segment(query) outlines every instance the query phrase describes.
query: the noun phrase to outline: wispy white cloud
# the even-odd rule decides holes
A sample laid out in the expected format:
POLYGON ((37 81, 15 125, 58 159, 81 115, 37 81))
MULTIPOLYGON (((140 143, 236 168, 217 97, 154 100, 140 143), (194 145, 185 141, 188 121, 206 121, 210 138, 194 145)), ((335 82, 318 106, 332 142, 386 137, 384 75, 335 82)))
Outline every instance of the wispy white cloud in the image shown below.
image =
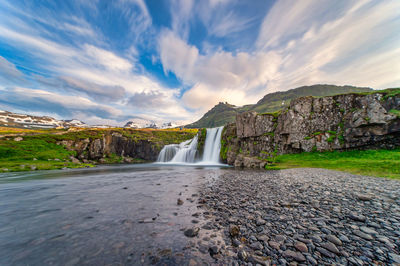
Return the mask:
MULTIPOLYGON (((67 101, 75 97, 80 104, 86 99, 87 103, 102 102, 104 107, 110 107, 114 115, 114 124, 119 120, 124 118, 125 114, 146 115, 153 113, 158 120, 163 119, 170 121, 176 119, 188 119, 192 115, 179 104, 179 91, 163 87, 158 81, 141 69, 141 72, 135 72, 137 69, 135 56, 139 55, 133 44, 129 49, 127 55, 123 54, 119 55, 108 49, 95 45, 94 43, 102 44, 102 40, 94 40, 89 43, 81 43, 76 45, 69 43, 64 43, 47 37, 47 30, 40 28, 34 29, 22 21, 18 21, 18 25, 14 25, 0 21, 0 32, 1 38, 15 44, 19 48, 32 56, 45 62, 46 70, 53 74, 50 78, 39 75, 30 75, 39 83, 40 90, 34 90, 32 85, 32 94, 27 93, 26 97, 40 98, 46 102, 53 96, 54 104, 58 103, 56 94, 61 92, 63 96, 70 95, 63 100, 67 101), (148 95, 156 97, 155 102, 159 99, 165 104, 163 110, 158 110, 159 105, 132 105, 132 100, 139 95, 148 95), (46 90, 50 94, 45 94, 46 90)), ((87 26, 84 22, 70 25, 83 25, 79 27, 70 26, 69 22, 56 24, 74 32, 78 35, 87 34, 96 39, 98 34, 92 34, 91 27, 87 26)), ((120 1, 121 6, 134 5, 140 7, 142 19, 146 20, 146 28, 151 22, 148 11, 143 1, 120 1)), ((60 109, 65 114, 83 116, 72 106, 64 106, 60 109), (69 108, 71 113, 66 112, 64 108, 69 108)), ((99 112, 98 117, 109 118, 109 113, 102 109, 96 108, 99 112)), ((11 91, 17 94, 22 88, 11 91)), ((78 22, 78 18, 67 20, 78 22)), ((24 102, 28 105, 33 104, 26 100, 24 102)), ((94 121, 93 114, 90 119, 94 121)))
MULTIPOLYGON (((259 40, 267 39, 266 45, 259 45, 263 51, 276 51, 284 59, 274 81, 271 85, 280 90, 303 85, 319 83, 349 84, 363 86, 371 86, 377 88, 383 88, 389 84, 393 85, 399 82, 400 76, 400 56, 398 50, 400 46, 400 34, 397 30, 400 26, 400 3, 396 1, 375 2, 371 1, 357 1, 348 6, 339 16, 318 25, 310 18, 315 16, 311 9, 301 8, 295 10, 289 9, 280 2, 276 5, 266 17, 264 23, 271 21, 275 14, 285 12, 276 8, 285 8, 286 12, 295 14, 305 19, 286 25, 286 19, 283 26, 277 25, 273 34, 261 28, 259 40), (296 25, 307 30, 302 35, 294 37, 285 28, 296 25), (270 40, 280 40, 284 45, 275 49, 270 48, 274 42, 270 40)), ((325 4, 325 9, 319 12, 325 13, 334 10, 334 2, 325 4)), ((292 9, 299 8, 295 5, 292 9)))
POLYGON ((170 5, 170 10, 172 18, 171 26, 173 31, 181 36, 187 40, 190 28, 190 21, 194 18, 195 14, 192 9, 194 8, 195 2, 194 0, 171 0, 170 5))
POLYGON ((19 95, 18 101, 13 101, 14 106, 33 105, 46 109, 40 101, 52 106, 49 101, 54 98, 52 110, 60 109, 62 113, 99 122, 123 120, 128 117, 142 116, 157 121, 193 121, 220 100, 239 105, 253 103, 268 92, 318 83, 348 84, 381 88, 396 86, 400 83, 400 2, 395 0, 379 1, 331 0, 278 1, 262 16, 249 7, 269 6, 261 1, 254 1, 246 6, 242 1, 232 0, 183 1, 175 0, 165 0, 171 15, 153 19, 149 8, 144 0, 117 0, 101 9, 98 1, 78 1, 70 4, 76 9, 73 14, 45 7, 37 9, 26 1, 26 8, 20 8, 14 2, 6 1, 0 8, 0 43, 24 54, 30 63, 24 66, 24 60, 14 56, 4 55, 0 59, 0 87, 4 93, 19 95), (114 18, 124 30, 113 33, 102 29, 103 22, 114 18), (79 100, 80 109, 72 103, 70 108, 61 104, 61 98, 70 101, 74 97, 79 100), (109 14, 96 25, 92 23, 94 19, 109 14), (160 76, 162 81, 171 80, 169 88, 158 80, 160 76), (85 17, 81 10, 90 8, 90 13, 85 17), (34 100, 23 99, 24 92, 34 100))
POLYGON ((285 90, 299 86, 319 83, 348 84, 378 88, 390 87, 400 83, 400 34, 398 30, 400 26, 400 1, 326 1, 306 0, 304 1, 277 1, 264 18, 254 50, 233 53, 220 50, 205 54, 201 54, 198 48, 189 44, 172 31, 164 31, 159 40, 161 61, 165 71, 172 71, 186 84, 193 87, 185 92, 182 99, 189 106, 207 109, 219 101, 227 101, 239 105, 253 102, 266 93, 278 90, 285 90))
POLYGON ((60 116, 73 115, 77 113, 85 112, 94 116, 108 118, 112 118, 123 114, 121 111, 108 105, 99 104, 84 97, 65 95, 47 91, 20 87, 16 87, 14 88, 6 88, 0 91, 0 103, 3 105, 9 106, 18 110, 30 110, 35 111, 46 110, 45 112, 56 114, 60 116))
POLYGON ((80 92, 85 92, 88 96, 100 101, 105 102, 114 102, 120 100, 124 98, 126 94, 126 92, 124 88, 120 86, 107 86, 101 85, 70 77, 63 76, 65 77, 59 77, 59 79, 62 83, 62 87, 67 89, 71 89, 80 92))
POLYGON ((217 52, 211 55, 200 55, 197 48, 186 43, 172 32, 166 31, 160 39, 160 48, 161 60, 166 71, 172 71, 187 84, 193 86, 189 91, 185 92, 183 99, 186 104, 195 108, 201 108, 205 110, 209 108, 219 101, 229 101, 232 103, 240 105, 256 101, 260 95, 257 90, 262 86, 266 86, 274 77, 282 60, 278 54, 274 52, 262 52, 251 54, 242 52, 235 54, 222 51, 217 52))
POLYGON ((219 37, 223 37, 231 35, 240 32, 244 31, 246 29, 255 22, 255 18, 240 18, 232 11, 227 13, 221 14, 217 16, 213 16, 208 27, 210 35, 213 35, 219 37))
POLYGON ((121 57, 116 55, 112 52, 94 46, 92 45, 86 44, 83 46, 86 55, 91 62, 95 62, 102 67, 103 67, 110 70, 123 71, 128 71, 132 69, 132 64, 127 60, 121 57))
POLYGON ((19 82, 17 83, 24 81, 23 73, 20 72, 16 67, 16 66, 4 58, 5 57, 0 56, 0 79, 1 83, 5 84, 9 84, 15 82, 19 82))

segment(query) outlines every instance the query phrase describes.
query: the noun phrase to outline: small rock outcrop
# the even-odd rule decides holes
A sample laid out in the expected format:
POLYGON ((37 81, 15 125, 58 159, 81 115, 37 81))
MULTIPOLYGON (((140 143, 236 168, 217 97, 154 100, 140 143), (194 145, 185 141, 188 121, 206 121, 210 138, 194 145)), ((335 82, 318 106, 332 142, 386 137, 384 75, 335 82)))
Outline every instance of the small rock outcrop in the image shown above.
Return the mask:
POLYGON ((391 149, 400 146, 400 119, 398 115, 400 108, 400 93, 387 90, 370 94, 348 94, 318 98, 304 97, 293 100, 288 108, 280 112, 267 114, 259 114, 255 112, 247 112, 236 115, 236 122, 225 127, 222 137, 221 157, 224 162, 238 167, 263 168, 270 158, 282 154, 317 151, 383 148, 391 149))

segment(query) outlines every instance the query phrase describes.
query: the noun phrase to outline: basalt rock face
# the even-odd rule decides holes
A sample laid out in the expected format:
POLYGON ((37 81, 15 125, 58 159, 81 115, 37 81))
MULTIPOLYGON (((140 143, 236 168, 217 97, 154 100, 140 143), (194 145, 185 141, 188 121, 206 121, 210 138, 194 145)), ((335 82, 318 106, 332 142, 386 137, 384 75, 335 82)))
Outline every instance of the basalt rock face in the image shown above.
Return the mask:
POLYGON ((85 160, 91 160, 101 162, 102 158, 106 157, 112 154, 125 157, 132 158, 141 159, 149 161, 155 161, 161 149, 162 145, 157 145, 154 143, 147 140, 133 140, 123 136, 121 133, 115 132, 111 132, 104 134, 103 138, 74 140, 68 140, 60 141, 59 144, 64 146, 69 150, 76 151, 78 159, 85 160))
POLYGON ((236 115, 236 122, 225 127, 222 138, 221 156, 224 161, 231 165, 255 168, 264 167, 270 157, 281 154, 317 151, 381 148, 392 148, 400 146, 400 118, 396 110, 400 110, 400 94, 375 93, 370 95, 350 94, 319 98, 304 97, 293 100, 288 108, 281 112, 272 114, 258 114, 254 111, 236 115))

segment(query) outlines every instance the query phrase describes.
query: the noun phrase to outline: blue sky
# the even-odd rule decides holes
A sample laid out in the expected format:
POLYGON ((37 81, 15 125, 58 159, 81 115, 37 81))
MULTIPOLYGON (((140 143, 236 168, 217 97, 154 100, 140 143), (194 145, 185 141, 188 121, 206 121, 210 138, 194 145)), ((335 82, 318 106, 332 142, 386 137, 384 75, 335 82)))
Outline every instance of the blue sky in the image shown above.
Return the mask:
POLYGON ((368 86, 377 89, 400 86, 400 1, 302 0, 265 1, 213 0, 196 1, 192 0, 121 0, 109 1, 93 0, 41 1, 3 0, 0 4, 0 109, 18 112, 52 116, 61 119, 76 118, 91 124, 104 124, 121 125, 132 118, 139 117, 159 122, 173 121, 182 124, 197 120, 202 114, 220 101, 241 105, 257 102, 265 94, 279 90, 286 90, 300 86, 321 83, 344 85, 368 86))

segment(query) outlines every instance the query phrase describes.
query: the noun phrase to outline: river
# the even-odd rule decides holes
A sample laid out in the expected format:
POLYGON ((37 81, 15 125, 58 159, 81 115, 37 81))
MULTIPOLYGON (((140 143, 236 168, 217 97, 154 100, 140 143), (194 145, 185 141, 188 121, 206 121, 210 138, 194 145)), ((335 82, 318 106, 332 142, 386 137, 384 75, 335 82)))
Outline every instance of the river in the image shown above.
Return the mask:
MULTIPOLYGON (((187 262, 193 255, 190 251, 190 239, 183 234, 182 230, 193 225, 193 221, 203 223, 201 216, 195 219, 192 215, 199 211, 196 205, 197 191, 207 181, 215 179, 224 172, 232 170, 222 167, 186 166, 147 164, 132 165, 102 166, 90 169, 77 169, 0 174, 0 265, 97 265, 140 264, 159 263, 172 265, 187 262), (177 205, 178 197, 185 202, 182 206, 177 205)), ((197 260, 206 262, 211 256, 198 254, 197 260)))

